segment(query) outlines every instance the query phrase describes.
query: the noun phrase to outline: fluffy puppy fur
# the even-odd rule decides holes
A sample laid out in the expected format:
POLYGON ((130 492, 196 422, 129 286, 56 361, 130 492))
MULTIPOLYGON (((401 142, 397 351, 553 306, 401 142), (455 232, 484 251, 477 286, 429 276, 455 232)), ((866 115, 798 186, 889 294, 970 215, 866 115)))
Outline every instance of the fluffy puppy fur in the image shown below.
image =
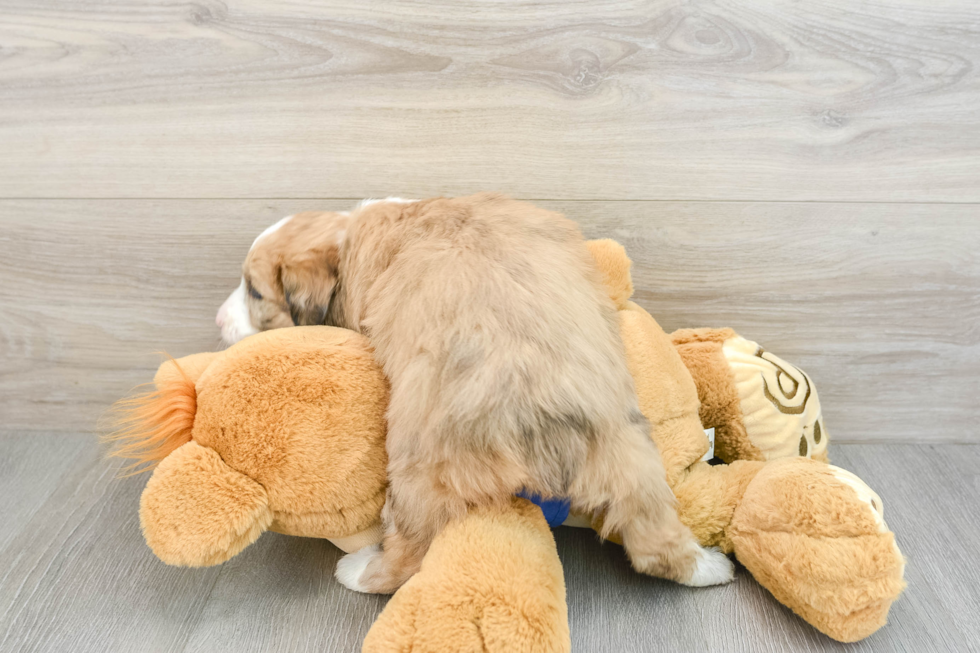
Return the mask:
POLYGON ((246 258, 242 284, 219 311, 218 322, 229 342, 257 330, 297 324, 334 324, 369 336, 392 387, 388 418, 389 491, 384 511, 386 535, 382 546, 346 556, 338 566, 337 577, 351 589, 391 593, 416 572, 431 541, 447 522, 463 517, 469 507, 504 501, 523 488, 545 496, 570 497, 575 511, 604 513, 604 529, 619 532, 635 569, 695 586, 731 581, 732 565, 720 552, 702 549, 678 518, 659 455, 638 402, 621 343, 616 315, 577 226, 561 215, 492 193, 460 198, 416 201, 393 200, 364 203, 350 213, 303 213, 281 221, 258 238, 246 258))

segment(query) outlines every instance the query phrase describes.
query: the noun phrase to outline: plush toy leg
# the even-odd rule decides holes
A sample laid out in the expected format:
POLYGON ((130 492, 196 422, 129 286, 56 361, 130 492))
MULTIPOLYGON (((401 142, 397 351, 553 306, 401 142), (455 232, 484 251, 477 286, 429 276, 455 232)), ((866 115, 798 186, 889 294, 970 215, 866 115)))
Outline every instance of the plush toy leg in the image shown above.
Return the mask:
POLYGON ((717 547, 727 554, 733 552, 733 546, 727 535, 727 530, 747 487, 755 476, 767 464, 759 461, 737 461, 729 465, 710 465, 705 462, 695 463, 675 485, 673 490, 678 502, 678 513, 681 520, 690 528, 703 547, 717 547))
POLYGON ((366 637, 363 647, 365 653, 413 652, 418 653, 486 652, 541 653, 570 651, 570 644, 563 574, 553 537, 539 508, 524 499, 515 499, 510 507, 473 510, 464 521, 448 525, 433 542, 422 564, 421 570, 394 595, 366 637))
POLYGON ((839 641, 852 642, 866 637, 885 624, 890 606, 904 588, 904 560, 883 518, 881 499, 856 476, 838 468, 806 458, 789 458, 768 462, 752 479, 733 518, 729 533, 737 558, 775 597, 819 630, 839 641))
POLYGON ((147 544, 161 560, 169 564, 188 566, 207 566, 221 563, 234 556, 266 530, 273 520, 264 488, 253 480, 230 468, 215 451, 191 441, 180 446, 159 464, 143 491, 140 504, 140 521, 147 544))

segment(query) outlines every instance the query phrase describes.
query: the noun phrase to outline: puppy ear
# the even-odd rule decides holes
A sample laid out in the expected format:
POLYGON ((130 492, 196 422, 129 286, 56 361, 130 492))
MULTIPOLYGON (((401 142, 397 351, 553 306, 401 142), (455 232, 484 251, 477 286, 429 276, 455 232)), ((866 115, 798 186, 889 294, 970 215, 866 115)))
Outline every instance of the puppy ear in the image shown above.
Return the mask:
POLYGON ((337 280, 338 258, 337 247, 310 253, 297 260, 282 262, 279 273, 284 298, 295 326, 324 324, 337 280))

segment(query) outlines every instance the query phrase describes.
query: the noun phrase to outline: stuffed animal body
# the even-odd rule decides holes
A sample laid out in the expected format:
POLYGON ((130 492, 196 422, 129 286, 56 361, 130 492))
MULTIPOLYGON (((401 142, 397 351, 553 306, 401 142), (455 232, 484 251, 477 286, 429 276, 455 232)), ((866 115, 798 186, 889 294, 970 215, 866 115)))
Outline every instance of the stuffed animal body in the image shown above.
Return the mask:
MULTIPOLYGON (((864 638, 885 623, 889 607, 903 589, 904 560, 883 518, 881 499, 858 477, 826 463, 828 440, 815 387, 805 373, 729 329, 682 330, 668 336, 648 313, 631 301, 630 263, 622 247, 612 241, 592 241, 589 246, 619 312, 622 335, 642 410, 650 422, 681 517, 702 543, 733 554, 775 597, 821 631, 842 642, 864 638), (711 446, 704 429, 715 429, 715 465, 704 460, 711 446)), ((140 522, 148 545, 164 563, 191 566, 217 565, 238 553, 266 531, 328 539, 346 552, 381 541, 380 514, 385 494, 385 414, 389 390, 366 337, 341 329, 313 325, 258 333, 223 351, 167 361, 157 370, 152 393, 123 402, 124 426, 114 437, 118 454, 155 467, 140 500, 140 522)), ((460 650, 565 651, 570 649, 563 577, 553 539, 541 509, 518 497, 507 505, 482 508, 446 528, 433 543, 419 571, 392 598, 364 641, 365 651, 460 650)), ((551 520, 601 528, 602 515, 568 515, 558 509, 551 520)))

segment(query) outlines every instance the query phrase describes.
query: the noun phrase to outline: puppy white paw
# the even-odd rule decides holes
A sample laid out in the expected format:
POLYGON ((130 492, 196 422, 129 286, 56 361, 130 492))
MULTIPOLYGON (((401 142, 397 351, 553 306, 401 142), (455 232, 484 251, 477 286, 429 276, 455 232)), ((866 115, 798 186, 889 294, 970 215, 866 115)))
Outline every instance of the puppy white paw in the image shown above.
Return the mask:
POLYGON ((335 576, 340 583, 350 590, 366 593, 367 589, 361 584, 362 575, 370 562, 383 554, 379 545, 371 545, 352 553, 345 555, 338 561, 335 572, 335 576))
POLYGON ((682 581, 682 584, 695 587, 699 587, 723 584, 731 582, 734 578, 735 565, 726 555, 716 548, 703 548, 698 546, 694 571, 688 581, 682 581))

